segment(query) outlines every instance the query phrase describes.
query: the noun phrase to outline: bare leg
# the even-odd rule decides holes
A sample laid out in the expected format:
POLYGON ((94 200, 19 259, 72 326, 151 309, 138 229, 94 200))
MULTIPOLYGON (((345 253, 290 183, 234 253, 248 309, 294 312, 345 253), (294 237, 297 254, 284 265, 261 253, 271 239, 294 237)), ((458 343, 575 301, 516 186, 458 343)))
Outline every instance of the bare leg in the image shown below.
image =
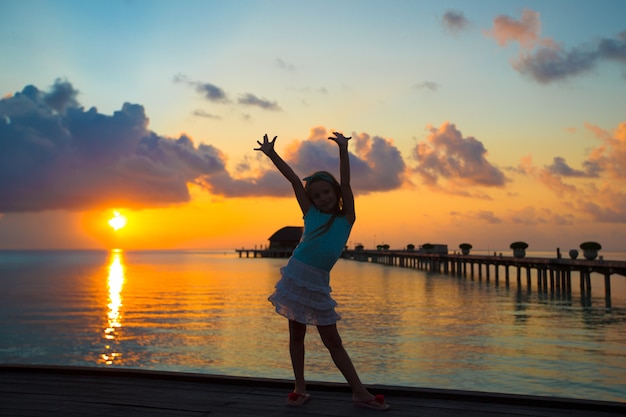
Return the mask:
POLYGON ((329 351, 334 363, 343 375, 350 386, 352 391, 354 401, 369 401, 375 398, 363 385, 347 352, 343 346, 342 341, 337 329, 337 325, 329 325, 317 327, 322 340, 329 351))
POLYGON ((306 333, 306 326, 307 325, 290 320, 289 325, 290 338, 289 345, 290 353, 295 380, 295 385, 294 392, 301 394, 306 394, 306 383, 304 377, 304 370, 305 350, 304 341, 306 333))

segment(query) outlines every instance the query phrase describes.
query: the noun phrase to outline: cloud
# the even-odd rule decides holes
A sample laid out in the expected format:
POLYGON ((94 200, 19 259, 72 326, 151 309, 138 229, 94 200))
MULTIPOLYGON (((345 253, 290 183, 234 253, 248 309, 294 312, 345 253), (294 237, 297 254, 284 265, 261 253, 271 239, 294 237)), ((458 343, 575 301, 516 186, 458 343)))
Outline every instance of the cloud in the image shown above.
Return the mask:
POLYGON ((202 93, 207 100, 215 102, 224 101, 228 101, 225 92, 220 88, 212 84, 208 83, 198 83, 196 86, 196 90, 200 93, 202 93))
MULTIPOLYGON (((350 146, 351 184, 357 194, 392 190, 400 187, 405 183, 406 166, 398 149, 388 140, 377 136, 373 137, 366 133, 354 134, 350 146)), ((316 171, 326 170, 338 176, 339 160, 337 145, 328 139, 331 133, 322 126, 311 129, 307 140, 291 142, 282 156, 294 170, 302 178, 316 171)), ((213 193, 228 196, 291 196, 293 192, 284 178, 263 154, 258 153, 258 159, 264 168, 246 178, 236 179, 226 175, 212 176, 211 182, 206 185, 213 193)), ((238 172, 253 171, 250 162, 239 166, 238 172)), ((278 137, 277 144, 282 140, 278 137)))
MULTIPOLYGON (((68 107, 75 107, 78 103, 76 99, 78 91, 73 89, 72 85, 68 82, 60 79, 57 79, 50 93, 40 95, 40 97, 47 106, 62 114, 68 107)), ((33 89, 34 97, 38 98, 36 93, 33 89)))
POLYGON ((563 181, 563 177, 560 175, 556 175, 548 170, 546 169, 541 169, 537 171, 535 176, 541 183, 560 197, 563 197, 567 195, 571 195, 575 194, 579 190, 576 186, 567 183, 563 181))
POLYGON ((360 191, 370 192, 371 191, 386 191, 397 188, 407 182, 405 176, 406 165, 399 151, 391 141, 378 136, 371 136, 365 133, 354 134, 356 153, 357 157, 354 162, 353 176, 358 178, 354 181, 360 191))
POLYGON ((174 83, 184 83, 195 88, 198 93, 202 94, 203 97, 209 101, 214 102, 218 102, 227 103, 230 101, 227 96, 224 90, 219 87, 209 83, 202 82, 189 80, 188 77, 182 74, 179 74, 174 77, 174 83))
POLYGON ((572 215, 563 215, 554 213, 549 209, 529 206, 518 210, 512 210, 508 216, 507 223, 519 224, 527 226, 540 224, 559 225, 566 226, 574 224, 574 219, 572 215))
POLYGON ((586 161, 583 163, 585 170, 578 170, 574 169, 569 166, 564 158, 560 157, 554 157, 551 165, 546 167, 546 170, 552 174, 567 177, 590 178, 594 178, 598 177, 598 172, 600 168, 597 163, 590 161, 586 161))
POLYGON ((549 189, 557 196, 563 199, 564 204, 580 212, 588 214, 595 222, 626 222, 626 122, 624 122, 611 132, 594 125, 586 124, 585 127, 594 134, 601 144, 590 149, 587 156, 582 162, 582 169, 574 169, 561 157, 554 157, 551 165, 540 168, 534 166, 530 157, 523 158, 517 170, 518 173, 530 176, 549 189), (585 181, 594 178, 593 182, 585 181))
POLYGON ((591 184, 585 198, 578 198, 577 205, 580 210, 585 212, 591 216, 595 221, 609 223, 626 223, 626 192, 622 184, 618 186, 606 183, 597 188, 591 184))
POLYGON ((220 120, 222 119, 221 116, 215 115, 207 112, 201 109, 196 109, 192 114, 195 116, 204 118, 220 120))
POLYGON ((436 82, 429 81, 425 81, 415 85, 415 88, 419 90, 436 91, 438 90, 439 86, 436 82))
POLYGON ((288 63, 283 60, 279 58, 277 59, 276 60, 276 65, 281 69, 287 70, 287 71, 291 72, 295 71, 295 66, 292 64, 288 63))
POLYGON ((537 82, 545 84, 555 81, 561 80, 588 72, 593 69, 597 62, 597 54, 593 51, 587 51, 576 48, 566 51, 556 46, 551 48, 545 47, 540 48, 529 54, 522 54, 518 60, 513 63, 513 68, 522 74, 529 76, 537 82))
MULTIPOLYGON (((531 154, 521 158, 519 166, 510 170, 518 174, 527 176, 537 181, 556 194, 557 196, 562 197, 567 194, 573 194, 577 192, 577 188, 573 185, 567 184, 562 180, 562 175, 558 172, 571 170, 563 158, 557 157, 554 158, 555 162, 550 166, 540 168, 534 165, 531 154)), ((569 175, 573 177, 575 175, 569 175)))
MULTIPOLYGON (((174 83, 183 83, 191 86, 207 100, 211 102, 229 104, 231 101, 226 93, 222 88, 210 83, 195 81, 190 80, 185 74, 179 74, 174 77, 174 83)), ((273 102, 266 99, 262 99, 251 93, 246 93, 241 95, 236 103, 246 106, 258 107, 265 110, 276 111, 283 111, 276 101, 273 102)), ((206 114, 202 113, 198 114, 197 110, 194 115, 206 117, 206 114)))
POLYGON ((525 8, 519 21, 507 16, 499 16, 494 19, 492 29, 488 31, 484 31, 484 35, 494 38, 500 46, 506 46, 510 42, 517 42, 523 49, 531 49, 538 45, 542 44, 546 45, 553 44, 552 40, 540 38, 541 26, 539 13, 525 8))
POLYGON ((272 102, 266 99, 261 99, 250 93, 246 93, 238 99, 238 103, 244 105, 249 106, 253 106, 272 111, 282 111, 282 110, 276 101, 272 102))
POLYGON ((462 189, 468 186, 478 186, 503 187, 507 180, 502 171, 490 163, 486 158, 487 152, 482 143, 474 137, 464 137, 454 124, 446 122, 438 128, 428 127, 430 133, 426 141, 417 144, 412 154, 418 163, 415 170, 422 178, 425 183, 431 186, 437 186, 447 190, 462 189), (447 185, 441 185, 445 181, 447 185))
POLYGON ((626 122, 621 122, 613 132, 608 131, 592 124, 585 124, 585 127, 595 135, 602 143, 601 145, 592 149, 585 163, 600 167, 597 169, 604 171, 612 180, 616 180, 621 183, 626 183, 626 122))
POLYGON ((477 212, 471 212, 464 214, 464 217, 469 217, 469 219, 473 219, 490 224, 498 224, 502 223, 502 219, 491 211, 482 210, 477 212))
POLYGON ((615 222, 626 223, 626 122, 622 122, 612 132, 587 123, 585 127, 595 135, 601 142, 600 146, 591 149, 587 158, 583 163, 597 167, 597 171, 604 181, 600 183, 586 185, 584 196, 578 196, 577 202, 578 207, 592 216, 595 220, 603 222, 615 222))
POLYGON ((626 31, 619 33, 615 39, 601 39, 598 44, 597 48, 598 54, 601 58, 605 59, 621 61, 626 62, 626 31))
POLYGON ((457 34, 462 31, 470 27, 470 23, 464 16, 463 12, 453 10, 449 10, 443 15, 442 19, 442 23, 446 29, 455 34, 457 34))
POLYGON ((485 36, 494 38, 499 45, 504 47, 511 43, 517 43, 521 48, 518 58, 512 61, 512 67, 520 73, 540 83, 545 84, 577 76, 592 71, 601 61, 615 61, 626 64, 626 31, 620 33, 614 38, 605 38, 586 46, 578 46, 567 49, 548 38, 542 38, 540 16, 538 12, 526 9, 519 20, 506 16, 499 16, 494 19, 492 30, 484 31, 485 36))
POLYGON ((162 137, 148 130, 148 120, 141 105, 126 103, 111 116, 101 114, 93 107, 85 111, 76 100, 77 92, 68 81, 57 80, 49 92, 44 92, 33 86, 28 86, 14 95, 0 100, 0 114, 11 122, 0 123, 0 212, 36 211, 59 209, 76 210, 114 206, 125 207, 150 207, 185 202, 190 199, 187 183, 201 176, 210 176, 224 171, 224 156, 211 145, 194 146, 190 138, 183 135, 176 139, 162 137))

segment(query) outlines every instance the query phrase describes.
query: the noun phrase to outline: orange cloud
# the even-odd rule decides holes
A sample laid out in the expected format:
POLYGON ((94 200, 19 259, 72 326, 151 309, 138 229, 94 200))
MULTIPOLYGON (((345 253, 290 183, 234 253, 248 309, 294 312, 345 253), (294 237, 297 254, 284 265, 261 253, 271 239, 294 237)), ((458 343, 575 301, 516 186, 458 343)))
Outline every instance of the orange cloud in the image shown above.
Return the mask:
POLYGON ((534 166, 530 155, 522 158, 516 171, 535 179, 553 192, 558 197, 564 199, 563 203, 578 211, 589 214, 595 221, 604 222, 626 222, 626 122, 622 122, 612 132, 590 124, 584 125, 598 139, 603 143, 590 149, 587 158, 581 163, 582 169, 575 169, 569 166, 563 157, 554 157, 551 165, 541 168, 534 166), (576 185, 566 182, 567 178, 578 181, 576 185))
POLYGON ((560 225, 570 225, 574 224, 572 215, 564 215, 553 213, 551 209, 528 206, 518 210, 511 210, 507 217, 507 222, 516 224, 531 225, 541 224, 560 225))
MULTIPOLYGON (((391 140, 365 133, 352 133, 350 149, 351 180, 353 187, 363 194, 380 191, 387 191, 399 188, 406 182, 406 165, 400 152, 391 140)), ((214 175, 201 180, 203 185, 215 194, 232 197, 271 196, 287 197, 292 195, 291 189, 287 186, 281 174, 261 154, 259 163, 264 167, 261 171, 253 169, 251 165, 240 165, 238 169, 239 173, 249 172, 251 175, 241 177, 236 179, 225 173, 218 176, 214 175)), ((311 129, 308 139, 302 141, 296 140, 289 143, 282 157, 294 170, 299 176, 304 177, 318 170, 326 170, 338 176, 339 158, 336 145, 328 139, 331 131, 323 127, 315 127, 311 129)))
POLYGON ((626 180, 626 122, 622 122, 618 126, 612 133, 597 126, 586 123, 585 127, 594 134, 597 138, 603 142, 601 146, 594 148, 590 153, 588 160, 598 164, 613 178, 622 181, 626 180))
POLYGON ((539 171, 537 179, 538 178, 542 184, 551 190, 560 197, 562 197, 566 194, 571 193, 575 193, 577 189, 575 186, 567 184, 563 182, 561 176, 551 173, 548 169, 543 169, 539 171))
POLYGON ((538 45, 551 46, 555 46, 554 42, 548 38, 541 38, 541 28, 540 13, 525 8, 519 21, 507 16, 499 16, 494 19, 492 29, 483 33, 487 36, 494 38, 499 45, 504 47, 510 42, 517 42, 523 49, 531 49, 538 45))
MULTIPOLYGON (((451 192, 461 195, 471 195, 466 187, 471 186, 503 187, 507 179, 502 171, 487 160, 487 151, 482 142, 473 137, 464 137, 454 124, 445 121, 438 129, 431 126, 427 128, 430 133, 425 141, 417 144, 413 151, 413 155, 418 164, 414 171, 421 176, 424 182, 431 187, 437 187, 442 191, 451 192)), ((479 194, 473 193, 473 197, 488 198, 485 194, 479 194)))

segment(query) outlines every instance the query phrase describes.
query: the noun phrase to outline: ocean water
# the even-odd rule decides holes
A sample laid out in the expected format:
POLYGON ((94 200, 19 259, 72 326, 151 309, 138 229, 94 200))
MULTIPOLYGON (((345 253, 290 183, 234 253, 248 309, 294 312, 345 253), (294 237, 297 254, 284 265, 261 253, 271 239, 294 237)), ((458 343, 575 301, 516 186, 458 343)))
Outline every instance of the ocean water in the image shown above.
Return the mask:
MULTIPOLYGON (((137 252, 101 251, 0 251, 0 363, 70 365, 133 368, 292 379, 286 319, 276 315, 266 297, 271 293, 285 259, 238 258, 234 251, 137 252)), ((519 288, 515 278, 507 285, 501 272, 499 281, 472 279, 340 259, 330 277, 341 320, 338 329, 364 383, 454 389, 617 401, 626 402, 626 277, 612 275, 610 307, 605 300, 603 276, 592 275, 592 298, 581 297, 576 272, 573 276, 572 294, 539 293, 535 285, 528 291, 524 278, 519 288)), ((319 339, 315 328, 310 326, 307 338, 306 377, 318 381, 344 381, 319 339)), ((619 254, 604 254, 605 259, 625 259, 619 254)))

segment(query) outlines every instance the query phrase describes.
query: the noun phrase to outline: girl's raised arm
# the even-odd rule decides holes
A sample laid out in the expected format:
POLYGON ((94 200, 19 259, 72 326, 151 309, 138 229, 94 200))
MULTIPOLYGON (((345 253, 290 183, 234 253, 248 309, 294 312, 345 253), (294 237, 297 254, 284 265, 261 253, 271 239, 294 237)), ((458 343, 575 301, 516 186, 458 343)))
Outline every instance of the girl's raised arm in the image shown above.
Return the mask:
POLYGON ((263 152, 274 164, 287 180, 291 183, 297 200, 303 214, 306 214, 310 208, 311 202, 306 193, 303 185, 300 179, 291 168, 277 153, 274 148, 274 144, 278 136, 275 136, 270 142, 266 133, 263 138, 263 142, 257 141, 259 147, 253 149, 255 150, 263 152))
POLYGON ((346 137, 341 133, 337 132, 333 132, 334 137, 329 137, 328 139, 335 141, 339 147, 340 165, 340 181, 342 192, 343 210, 347 220, 352 224, 356 221, 354 198, 353 192, 350 183, 350 162, 349 164, 348 142, 352 137, 346 137))

